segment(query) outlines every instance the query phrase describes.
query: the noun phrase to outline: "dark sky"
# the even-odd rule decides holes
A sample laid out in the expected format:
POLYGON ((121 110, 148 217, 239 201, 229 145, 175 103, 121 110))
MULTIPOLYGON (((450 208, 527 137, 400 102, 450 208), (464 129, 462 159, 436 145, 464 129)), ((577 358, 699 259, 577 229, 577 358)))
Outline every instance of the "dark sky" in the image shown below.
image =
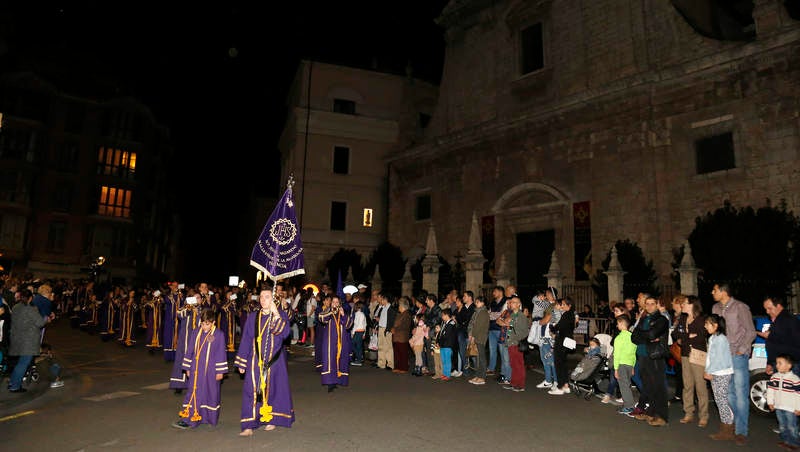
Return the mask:
POLYGON ((169 127, 178 158, 174 177, 187 181, 176 187, 185 224, 183 248, 188 256, 187 279, 205 278, 215 280, 233 272, 238 262, 250 257, 234 254, 235 226, 244 204, 252 194, 278 196, 285 181, 279 181, 277 142, 285 118, 287 90, 301 58, 367 67, 376 59, 380 69, 401 72, 410 59, 415 75, 438 84, 441 73, 444 44, 441 29, 433 23, 447 0, 393 0, 389 1, 287 2, 220 2, 202 6, 203 2, 80 2, 80 6, 57 7, 39 2, 6 2, 0 9, 0 36, 5 36, 5 45, 0 45, 0 71, 33 64, 59 75, 64 90, 79 95, 104 90, 133 95, 151 108, 159 123, 169 127))

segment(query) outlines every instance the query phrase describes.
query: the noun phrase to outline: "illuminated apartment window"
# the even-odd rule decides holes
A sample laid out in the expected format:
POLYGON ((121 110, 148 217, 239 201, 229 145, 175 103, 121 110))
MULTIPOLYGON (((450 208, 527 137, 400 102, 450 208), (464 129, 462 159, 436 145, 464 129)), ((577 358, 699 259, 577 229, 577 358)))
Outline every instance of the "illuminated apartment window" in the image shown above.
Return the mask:
POLYGON ((65 250, 66 229, 67 225, 63 222, 54 222, 49 225, 46 247, 47 251, 54 252, 61 252, 65 250))
POLYGON ((126 218, 130 218, 131 214, 130 208, 132 191, 113 187, 103 186, 100 189, 98 208, 98 214, 106 216, 126 218))
POLYGON ((114 176, 132 180, 135 174, 136 160, 136 153, 122 150, 100 147, 98 154, 98 174, 114 176))
POLYGON ((364 208, 363 211, 363 226, 366 227, 372 227, 373 225, 373 209, 369 208, 364 208))

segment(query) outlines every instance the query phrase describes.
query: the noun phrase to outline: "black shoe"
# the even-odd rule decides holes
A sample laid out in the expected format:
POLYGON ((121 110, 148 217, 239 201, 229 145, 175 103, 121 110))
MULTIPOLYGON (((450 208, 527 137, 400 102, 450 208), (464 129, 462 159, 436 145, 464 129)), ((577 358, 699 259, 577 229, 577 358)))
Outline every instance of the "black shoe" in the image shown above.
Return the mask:
POLYGON ((9 389, 9 392, 14 393, 22 393, 27 392, 27 389, 20 387, 21 388, 13 389, 9 389))
POLYGON ((181 395, 183 391, 183 389, 175 389, 174 392, 175 395, 181 395))
POLYGON ((338 386, 334 385, 328 385, 327 393, 332 393, 336 388, 338 386))
POLYGON ((393 368, 386 366, 388 367, 385 367, 386 370, 391 371, 393 370, 393 368))
POLYGON ((182 429, 187 429, 190 427, 185 421, 181 420, 174 422, 171 426, 175 428, 182 429))

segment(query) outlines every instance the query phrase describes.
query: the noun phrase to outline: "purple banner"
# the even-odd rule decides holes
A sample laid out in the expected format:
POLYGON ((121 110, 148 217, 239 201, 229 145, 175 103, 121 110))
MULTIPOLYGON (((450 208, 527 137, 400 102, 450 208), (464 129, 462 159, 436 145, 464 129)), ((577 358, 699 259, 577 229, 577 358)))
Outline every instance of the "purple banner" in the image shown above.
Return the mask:
POLYGON ((250 265, 265 273, 268 278, 275 280, 287 278, 305 273, 303 250, 295 212, 291 185, 293 181, 289 181, 289 186, 273 211, 252 251, 250 265))

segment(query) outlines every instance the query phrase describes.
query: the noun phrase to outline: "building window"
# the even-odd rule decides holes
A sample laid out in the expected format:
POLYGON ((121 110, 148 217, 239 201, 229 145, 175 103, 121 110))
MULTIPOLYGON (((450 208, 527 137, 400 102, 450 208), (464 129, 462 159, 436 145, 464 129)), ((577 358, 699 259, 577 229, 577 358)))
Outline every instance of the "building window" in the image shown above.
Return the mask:
POLYGON ((66 141, 59 145, 56 151, 55 162, 54 162, 56 170, 64 172, 77 172, 79 157, 79 143, 74 141, 66 141))
POLYGON ((19 173, 17 170, 4 170, 0 172, 0 200, 8 202, 15 202, 17 198, 17 188, 19 173))
POLYGON ((347 203, 343 202, 333 201, 331 204, 330 229, 334 231, 342 231, 346 230, 346 217, 347 203))
POLYGON ((696 140, 695 145, 697 172, 699 174, 705 174, 735 168, 735 159, 733 137, 732 132, 728 132, 696 140))
POLYGON ((336 174, 349 174, 349 158, 350 150, 348 147, 340 146, 334 146, 333 165, 333 172, 336 174))
POLYGON ((9 159, 15 159, 24 160, 28 162, 33 162, 35 154, 37 139, 37 135, 35 131, 28 129, 10 129, 6 127, 0 135, 0 158, 9 159))
POLYGON ((67 225, 63 222, 54 222, 49 225, 46 247, 47 251, 52 252, 63 252, 65 248, 66 231, 67 225))
POLYGON ((415 216, 415 220, 427 220, 431 218, 431 199, 430 194, 425 194, 423 195, 419 195, 416 197, 415 216))
POLYGON ((69 212, 71 208, 74 191, 74 183, 67 181, 57 182, 55 191, 52 195, 52 206, 53 210, 63 212, 69 212))
POLYGON ((356 115, 356 104, 354 101, 342 99, 334 99, 333 110, 334 112, 352 115, 356 115))
POLYGON ((103 186, 100 189, 98 208, 98 214, 106 216, 126 218, 130 218, 131 197, 132 193, 130 190, 126 190, 113 187, 103 186))
POLYGON ((98 174, 113 176, 129 179, 133 179, 135 173, 136 161, 136 153, 117 149, 113 149, 101 147, 98 153, 98 174))
POLYGON ((86 114, 86 110, 83 104, 76 102, 69 102, 67 105, 64 121, 64 128, 66 132, 77 133, 81 133, 83 129, 84 121, 86 114))
POLYGON ((521 43, 521 71, 522 75, 544 68, 544 53, 543 30, 542 23, 537 23, 522 30, 520 35, 521 43))
POLYGON ((431 115, 424 113, 419 113, 418 116, 418 124, 421 129, 425 129, 427 128, 429 124, 431 119, 431 115))
POLYGON ((362 225, 365 227, 371 228, 373 225, 373 209, 369 208, 364 208, 363 211, 363 220, 362 225))

